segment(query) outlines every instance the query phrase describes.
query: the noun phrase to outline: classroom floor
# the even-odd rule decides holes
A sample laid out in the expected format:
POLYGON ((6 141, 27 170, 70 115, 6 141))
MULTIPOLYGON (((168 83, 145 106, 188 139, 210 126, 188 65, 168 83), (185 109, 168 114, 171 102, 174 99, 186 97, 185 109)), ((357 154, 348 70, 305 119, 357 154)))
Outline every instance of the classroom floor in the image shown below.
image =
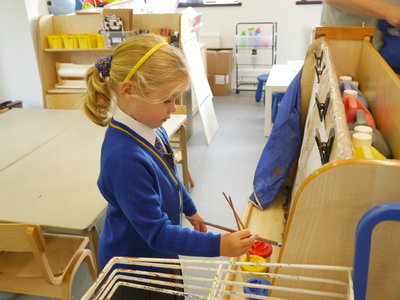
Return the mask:
MULTIPOLYGON (((188 142, 188 151, 189 167, 195 182, 195 186, 191 193, 200 214, 207 221, 232 228, 237 226, 228 204, 223 196, 223 192, 232 198, 236 209, 241 217, 247 199, 251 193, 254 173, 260 156, 266 141, 264 134, 264 104, 255 102, 255 92, 241 92, 236 95, 233 91, 230 95, 223 97, 214 97, 214 105, 219 127, 210 145, 207 145, 200 114, 196 114, 193 119, 192 134, 188 142)), ((73 299, 78 299, 82 296, 92 283, 86 267, 82 264, 75 277, 73 287, 73 299)), ((44 300, 50 298, 15 294, 0 292, 0 300, 44 300)), ((221 231, 209 227, 210 231, 217 233, 221 231)), ((215 259, 225 259, 220 257, 215 259)))

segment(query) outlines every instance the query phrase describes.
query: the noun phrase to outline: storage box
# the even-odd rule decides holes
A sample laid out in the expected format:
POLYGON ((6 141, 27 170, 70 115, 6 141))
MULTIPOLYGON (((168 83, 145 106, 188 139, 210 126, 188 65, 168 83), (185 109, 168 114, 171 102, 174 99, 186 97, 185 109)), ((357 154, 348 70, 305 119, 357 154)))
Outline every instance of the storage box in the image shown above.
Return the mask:
POLYGON ((224 96, 228 95, 231 88, 231 76, 228 74, 223 75, 213 74, 208 74, 208 79, 212 92, 214 96, 224 96))
POLYGON ((230 75, 232 71, 233 67, 233 53, 232 48, 221 48, 217 49, 207 49, 207 68, 208 74, 226 74, 230 75))

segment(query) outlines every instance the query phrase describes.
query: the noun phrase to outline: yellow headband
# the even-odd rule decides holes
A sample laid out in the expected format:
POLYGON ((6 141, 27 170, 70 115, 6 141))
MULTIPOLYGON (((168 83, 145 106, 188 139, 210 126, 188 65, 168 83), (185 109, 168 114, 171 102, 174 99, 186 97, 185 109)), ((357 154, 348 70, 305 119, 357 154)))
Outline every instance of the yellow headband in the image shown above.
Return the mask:
POLYGON ((136 72, 149 57, 156 51, 163 46, 168 44, 166 42, 162 42, 156 45, 147 52, 136 64, 131 70, 124 80, 125 81, 129 81, 136 72))

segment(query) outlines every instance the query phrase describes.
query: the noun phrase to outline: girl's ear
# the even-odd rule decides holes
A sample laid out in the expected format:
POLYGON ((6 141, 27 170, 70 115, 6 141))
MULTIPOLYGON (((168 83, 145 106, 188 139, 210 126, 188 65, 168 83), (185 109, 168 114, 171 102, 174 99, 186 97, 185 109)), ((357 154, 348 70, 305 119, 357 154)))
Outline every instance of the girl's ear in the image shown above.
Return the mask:
POLYGON ((125 98, 126 97, 130 97, 134 94, 135 90, 135 87, 133 82, 131 81, 125 81, 120 85, 119 90, 119 92, 120 96, 125 98))

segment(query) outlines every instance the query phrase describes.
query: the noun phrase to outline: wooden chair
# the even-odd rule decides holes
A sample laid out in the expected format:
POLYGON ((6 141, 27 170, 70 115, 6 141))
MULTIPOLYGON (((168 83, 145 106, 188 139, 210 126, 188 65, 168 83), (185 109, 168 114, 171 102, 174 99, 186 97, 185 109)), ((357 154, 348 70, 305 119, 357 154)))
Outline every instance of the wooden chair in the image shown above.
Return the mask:
POLYGON ((84 248, 88 243, 88 237, 57 234, 45 234, 41 232, 40 226, 33 224, 11 223, 0 223, 0 291, 49 297, 54 297, 70 300, 72 284, 75 273, 84 260, 87 265, 92 279, 96 280, 96 272, 92 257, 90 250, 84 248))
MULTIPOLYGON (((189 169, 187 157, 187 147, 186 143, 187 139, 186 131, 186 127, 187 126, 183 125, 178 132, 173 135, 170 139, 171 146, 173 147, 174 153, 175 158, 176 162, 182 164, 182 169, 183 181, 185 186, 188 191, 195 185, 194 181, 189 169), (184 141, 183 143, 180 141, 184 141)), ((185 105, 176 105, 176 110, 173 114, 187 114, 187 109, 185 105)))

